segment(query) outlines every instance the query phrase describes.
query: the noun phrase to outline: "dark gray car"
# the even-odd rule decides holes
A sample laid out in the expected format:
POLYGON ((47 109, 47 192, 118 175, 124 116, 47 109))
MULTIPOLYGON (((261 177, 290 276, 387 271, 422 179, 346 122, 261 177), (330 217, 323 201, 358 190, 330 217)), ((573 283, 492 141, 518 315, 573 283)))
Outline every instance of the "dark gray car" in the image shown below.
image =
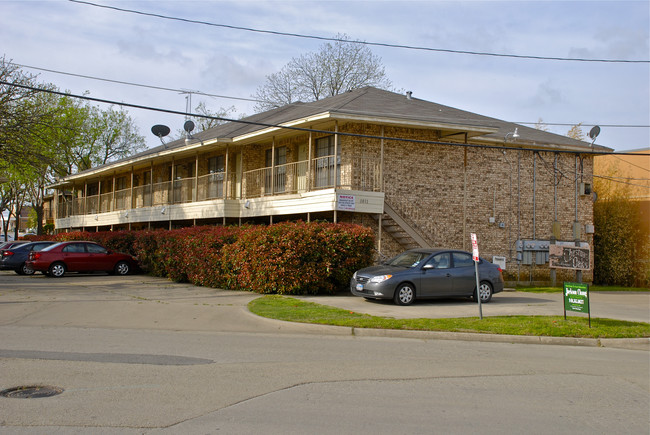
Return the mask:
MULTIPOLYGON (((416 299, 448 297, 476 297, 476 288, 475 265, 471 254, 465 251, 446 249, 414 249, 403 253, 381 265, 365 268, 355 272, 350 282, 350 287, 352 294, 370 299, 393 299, 396 304, 409 305, 416 299)), ((503 291, 504 283, 501 268, 481 258, 478 265, 479 277, 479 294, 482 302, 489 302, 493 294, 503 291)))
POLYGON ((36 242, 29 242, 17 244, 9 248, 0 250, 0 270, 12 270, 21 275, 29 275, 34 274, 35 271, 26 266, 25 262, 27 261, 29 253, 33 251, 39 251, 58 242, 51 241, 38 241, 36 242))

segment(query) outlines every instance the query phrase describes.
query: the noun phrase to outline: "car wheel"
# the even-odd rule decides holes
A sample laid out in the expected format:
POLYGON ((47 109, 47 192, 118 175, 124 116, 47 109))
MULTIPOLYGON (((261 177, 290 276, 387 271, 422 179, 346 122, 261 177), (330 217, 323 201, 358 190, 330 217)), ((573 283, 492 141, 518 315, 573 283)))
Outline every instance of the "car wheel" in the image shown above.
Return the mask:
POLYGON ((30 268, 24 263, 15 271, 19 274, 22 275, 32 275, 36 272, 34 270, 30 268))
POLYGON ((398 305, 408 305, 412 304, 415 299, 415 288, 411 284, 405 283, 399 285, 396 290, 394 296, 394 302, 398 305))
POLYGON ((65 274, 66 270, 66 266, 62 263, 54 263, 49 267, 48 272, 50 277, 51 276, 57 278, 61 277, 65 274))
MULTIPOLYGON (((479 292, 481 303, 486 303, 490 301, 492 297, 493 291, 492 287, 490 283, 486 281, 484 281, 480 283, 479 288, 479 292)), ((476 301, 476 293, 475 291, 474 298, 476 301)))
POLYGON ((114 273, 118 275, 126 275, 129 273, 130 269, 128 262, 123 261, 119 261, 116 265, 114 269, 114 273))

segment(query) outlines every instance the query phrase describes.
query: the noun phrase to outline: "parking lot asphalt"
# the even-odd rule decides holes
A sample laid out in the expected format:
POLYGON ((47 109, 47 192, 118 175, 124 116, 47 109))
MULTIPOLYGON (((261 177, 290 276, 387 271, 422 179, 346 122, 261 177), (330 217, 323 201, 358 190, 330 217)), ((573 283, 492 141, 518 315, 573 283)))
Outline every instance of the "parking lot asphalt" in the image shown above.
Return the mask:
MULTIPOLYGON (((62 278, 48 278, 42 275, 20 276, 3 270, 0 274, 0 325, 29 326, 64 326, 202 331, 308 333, 345 335, 390 336, 491 341, 508 341, 619 347, 650 350, 650 339, 612 340, 572 339, 554 339, 550 338, 413 331, 386 331, 290 323, 261 318, 250 313, 246 304, 261 295, 245 292, 221 290, 171 282, 165 279, 143 275, 111 276, 100 274, 85 275, 69 274, 62 278)), ((389 301, 370 301, 347 294, 332 296, 299 296, 300 299, 365 314, 396 318, 442 318, 478 316, 478 305, 467 299, 449 299, 418 301, 411 306, 398 306, 389 301)), ((482 305, 483 317, 509 315, 563 315, 562 293, 530 293, 507 291, 494 295, 490 303, 482 305)), ((650 292, 593 292, 590 296, 592 318, 598 317, 634 321, 650 322, 650 292)), ((586 316, 580 313, 567 313, 571 315, 586 316)))

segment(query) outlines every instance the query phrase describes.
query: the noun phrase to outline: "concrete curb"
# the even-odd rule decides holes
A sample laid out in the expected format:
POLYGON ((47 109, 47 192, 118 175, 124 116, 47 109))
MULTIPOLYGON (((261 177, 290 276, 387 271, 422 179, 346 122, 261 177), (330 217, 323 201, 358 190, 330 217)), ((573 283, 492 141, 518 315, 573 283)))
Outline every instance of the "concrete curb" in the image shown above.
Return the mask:
POLYGON ((432 331, 402 330, 361 328, 284 321, 259 316, 245 309, 246 313, 274 326, 274 330, 281 330, 286 332, 324 334, 340 336, 397 338, 428 340, 449 340, 525 344, 557 345, 614 348, 630 350, 650 351, 650 338, 616 339, 600 339, 565 337, 529 336, 471 333, 432 331))

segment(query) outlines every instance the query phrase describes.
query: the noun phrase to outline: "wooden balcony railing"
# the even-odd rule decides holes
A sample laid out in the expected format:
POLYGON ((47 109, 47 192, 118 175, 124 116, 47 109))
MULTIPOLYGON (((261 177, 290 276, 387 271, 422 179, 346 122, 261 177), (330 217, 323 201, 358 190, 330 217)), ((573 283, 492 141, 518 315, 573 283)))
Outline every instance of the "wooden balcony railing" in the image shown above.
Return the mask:
POLYGON ((290 194, 337 187, 354 190, 375 191, 382 191, 379 159, 369 158, 349 158, 342 160, 333 156, 327 156, 313 159, 310 165, 308 160, 248 171, 240 175, 233 173, 218 172, 194 177, 161 182, 85 197, 61 199, 58 205, 57 217, 62 218, 78 215, 93 214, 137 208, 231 198, 253 198, 273 195, 290 194))

